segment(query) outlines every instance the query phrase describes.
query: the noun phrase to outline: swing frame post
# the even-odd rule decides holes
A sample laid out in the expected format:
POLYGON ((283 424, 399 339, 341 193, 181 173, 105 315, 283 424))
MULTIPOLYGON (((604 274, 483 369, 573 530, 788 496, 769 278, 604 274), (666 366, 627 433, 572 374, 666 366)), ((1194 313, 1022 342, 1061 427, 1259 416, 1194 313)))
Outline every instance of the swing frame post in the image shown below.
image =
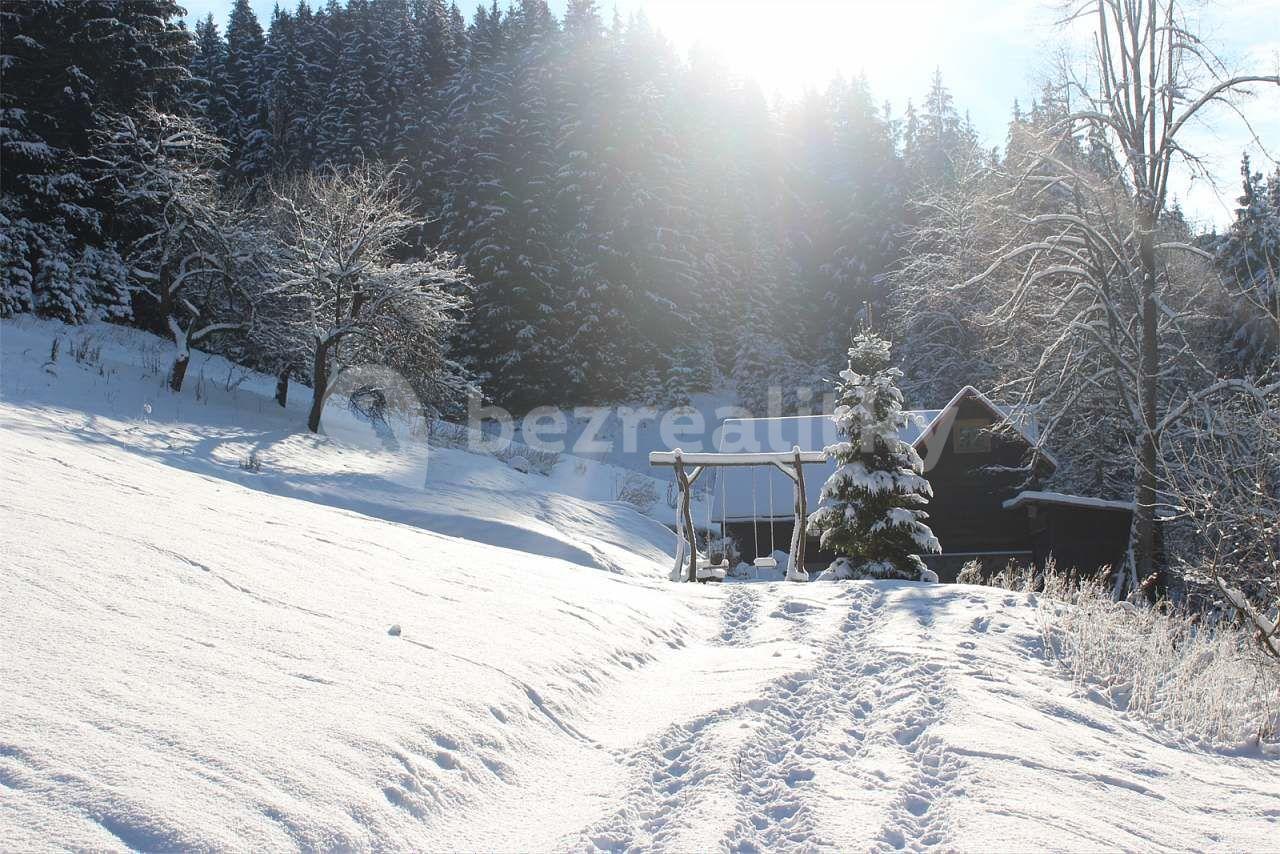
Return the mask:
POLYGON ((795 458, 795 510, 796 514, 792 537, 792 556, 788 566, 788 577, 794 575, 807 580, 807 572, 804 568, 805 532, 807 517, 807 501, 801 457, 801 452, 798 446, 793 447, 795 458))
POLYGON ((684 529, 685 541, 689 549, 689 558, 688 581, 693 582, 697 581, 697 563, 696 532, 691 511, 691 495, 692 485, 702 473, 703 467, 696 467, 691 476, 686 474, 680 449, 675 449, 674 454, 674 467, 680 491, 680 515, 681 525, 684 529))

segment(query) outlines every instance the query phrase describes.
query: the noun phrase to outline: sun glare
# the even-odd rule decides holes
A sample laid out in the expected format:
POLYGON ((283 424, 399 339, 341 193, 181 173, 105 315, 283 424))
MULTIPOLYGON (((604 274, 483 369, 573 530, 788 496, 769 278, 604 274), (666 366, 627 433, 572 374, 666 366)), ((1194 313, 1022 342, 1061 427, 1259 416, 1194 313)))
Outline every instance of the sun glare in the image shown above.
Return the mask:
POLYGON ((642 4, 649 17, 677 46, 711 54, 734 72, 757 80, 767 94, 793 95, 809 87, 821 87, 836 74, 855 74, 865 70, 887 71, 903 64, 913 38, 921 38, 917 13, 924 7, 939 8, 939 3, 827 2, 681 2, 677 0, 659 0, 642 4))

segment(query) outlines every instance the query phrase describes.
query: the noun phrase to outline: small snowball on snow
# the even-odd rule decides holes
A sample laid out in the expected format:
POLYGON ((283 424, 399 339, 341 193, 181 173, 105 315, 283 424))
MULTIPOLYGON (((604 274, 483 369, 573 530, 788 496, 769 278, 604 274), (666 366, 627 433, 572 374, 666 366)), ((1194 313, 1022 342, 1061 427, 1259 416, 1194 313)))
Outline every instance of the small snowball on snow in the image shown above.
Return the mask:
POLYGON ((401 636, 401 628, 399 624, 393 624, 388 630, 388 635, 393 636, 401 636))

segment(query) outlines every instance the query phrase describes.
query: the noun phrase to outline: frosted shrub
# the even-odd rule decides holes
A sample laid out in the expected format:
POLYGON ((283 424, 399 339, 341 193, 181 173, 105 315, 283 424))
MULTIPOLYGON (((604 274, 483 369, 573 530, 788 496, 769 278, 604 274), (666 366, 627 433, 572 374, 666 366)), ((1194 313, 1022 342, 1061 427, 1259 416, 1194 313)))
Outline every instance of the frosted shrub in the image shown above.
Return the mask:
POLYGON ((964 563, 957 576, 957 583, 962 584, 966 584, 981 585, 985 583, 985 579, 982 570, 981 562, 977 560, 970 560, 964 563))
POLYGON ((642 513, 647 514, 656 504, 658 500, 657 486, 653 479, 637 473, 628 473, 620 478, 615 478, 615 500, 630 504, 642 513))
POLYGON ((70 352, 75 361, 80 364, 97 365, 100 361, 102 346, 94 334, 80 334, 71 339, 70 352))
POLYGON ((464 426, 438 420, 429 420, 428 425, 428 439, 431 445, 437 447, 459 449, 466 449, 473 439, 471 430, 464 426))
POLYGON ((1194 740, 1221 746, 1265 745, 1268 752, 1280 749, 1280 665, 1264 658, 1248 632, 1224 620, 1213 627, 1205 616, 1176 608, 1161 609, 1113 601, 1104 582, 1082 581, 1077 587, 1057 573, 1047 572, 1039 612, 1047 654, 1062 665, 1076 683, 1095 689, 1118 709, 1131 711, 1194 740))
POLYGON ((1014 591, 1027 592, 1033 592, 1038 589, 1042 581, 1041 573, 1034 565, 1018 563, 1011 560, 1006 563, 1005 567, 993 575, 986 583, 993 586, 1014 591))
POLYGON ((511 465, 513 460, 517 460, 522 469, 543 475, 549 475, 562 458, 558 452, 532 448, 512 442, 502 443, 496 441, 494 436, 485 431, 440 420, 430 420, 428 424, 428 440, 432 446, 465 450, 469 452, 486 452, 506 464, 511 465), (501 446, 493 449, 494 444, 501 446))
MULTIPOLYGON (((1032 564, 1021 564, 1010 559, 1001 570, 991 573, 985 571, 981 562, 977 560, 970 560, 963 565, 957 576, 957 583, 995 587, 1017 592, 1038 592, 1044 584, 1048 583, 1046 575, 1054 576, 1053 561, 1049 560, 1047 572, 1043 572, 1032 564)), ((1065 578, 1055 578, 1056 583, 1064 586, 1068 583, 1065 578)))
POLYGON ((494 457, 509 465, 517 457, 522 459, 527 466, 527 471, 548 477, 560 459, 560 454, 556 452, 522 446, 513 443, 503 448, 492 452, 494 457))

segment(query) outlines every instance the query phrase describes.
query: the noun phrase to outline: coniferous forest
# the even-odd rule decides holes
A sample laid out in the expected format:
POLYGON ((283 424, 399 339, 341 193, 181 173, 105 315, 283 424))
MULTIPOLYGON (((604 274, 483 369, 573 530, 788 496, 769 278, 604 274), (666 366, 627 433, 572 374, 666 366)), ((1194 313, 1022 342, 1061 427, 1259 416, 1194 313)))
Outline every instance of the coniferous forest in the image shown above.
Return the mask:
MULTIPOLYGON (((314 9, 306 2, 259 22, 246 0, 236 0, 224 32, 211 16, 187 31, 174 0, 47 0, 6 7, 4 14, 4 273, 0 304, 6 314, 29 311, 74 322, 97 317, 136 323, 166 334, 171 326, 154 287, 155 247, 138 245, 194 168, 209 171, 217 203, 251 210, 267 201, 268 184, 326 167, 371 162, 396 164, 409 212, 423 221, 397 250, 404 260, 437 248, 454 254, 467 274, 465 316, 451 327, 449 353, 487 395, 511 407, 625 400, 678 403, 690 393, 735 381, 745 403, 761 405, 765 384, 813 384, 867 316, 907 319, 898 338, 929 337, 913 354, 934 359, 939 343, 926 313, 911 312, 912 288, 898 286, 907 252, 917 260, 941 248, 922 224, 936 209, 914 203, 923 194, 954 191, 972 172, 1018 158, 1020 141, 1049 126, 1067 109, 1051 86, 1025 108, 1012 104, 1008 139, 985 148, 938 73, 916 104, 895 115, 861 79, 841 80, 787 103, 768 103, 759 88, 701 57, 682 58, 641 16, 607 18, 595 0, 573 0, 559 21, 541 0, 478 7, 470 18, 442 0, 332 0, 314 9), (156 168, 148 149, 168 154, 174 174, 157 175, 149 198, 119 191, 129 170, 156 168), (212 146, 173 146, 177 125, 156 120, 155 113, 188 119, 214 138, 212 146), (120 141, 120 120, 129 122, 130 142, 120 141), (105 155, 107 137, 122 143, 105 155)), ((1245 165, 1246 196, 1223 258, 1228 267, 1249 266, 1245 256, 1275 257, 1280 180, 1253 175, 1245 165)), ((971 340, 956 342, 966 357, 950 367, 907 365, 909 395, 919 404, 938 404, 963 383, 987 380, 997 372, 971 340)), ((244 335, 214 334, 202 346, 242 354, 255 349, 244 335)), ((1247 318, 1225 334, 1246 350, 1251 336, 1247 318)))

